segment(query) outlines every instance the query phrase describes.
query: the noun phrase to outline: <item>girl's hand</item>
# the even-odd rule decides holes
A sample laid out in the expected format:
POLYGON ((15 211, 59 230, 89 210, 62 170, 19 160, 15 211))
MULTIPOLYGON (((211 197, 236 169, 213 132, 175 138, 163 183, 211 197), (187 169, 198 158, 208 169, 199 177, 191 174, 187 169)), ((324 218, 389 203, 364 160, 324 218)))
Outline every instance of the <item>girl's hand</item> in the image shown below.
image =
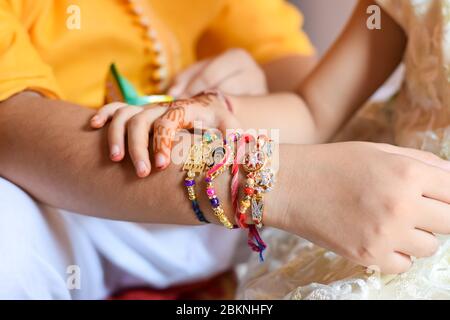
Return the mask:
POLYGON ((125 136, 127 136, 128 147, 131 158, 136 170, 136 174, 140 177, 147 177, 151 170, 151 165, 148 154, 149 133, 155 120, 166 112, 168 106, 156 104, 152 104, 144 107, 133 106, 123 103, 117 102, 106 105, 97 111, 97 112, 91 119, 90 124, 92 128, 97 129, 104 127, 107 122, 111 121, 108 130, 108 138, 110 157, 111 161, 119 162, 123 160, 125 156, 125 136))
POLYGON ((155 164, 158 169, 165 169, 170 163, 170 158, 173 141, 177 132, 182 129, 189 129, 199 128, 204 129, 215 128, 220 130, 225 134, 227 129, 239 128, 239 123, 232 111, 232 107, 223 95, 217 92, 211 92, 202 94, 187 100, 180 100, 170 103, 165 104, 168 108, 164 115, 157 119, 154 124, 153 148, 155 159, 155 164))
POLYGON ((176 77, 174 84, 167 93, 177 98, 187 98, 198 94, 206 90, 219 90, 227 94, 236 95, 263 95, 268 93, 268 88, 265 75, 262 69, 249 53, 242 49, 231 49, 216 57, 206 60, 201 61, 191 66, 176 77))
POLYGON ((142 178, 146 177, 150 174, 152 166, 149 157, 149 135, 154 130, 153 148, 155 157, 155 164, 158 169, 164 169, 169 165, 172 143, 178 131, 182 129, 192 129, 196 126, 200 126, 204 129, 211 128, 225 129, 238 127, 238 123, 224 99, 220 94, 212 93, 207 93, 185 100, 179 100, 172 102, 152 104, 144 107, 131 106, 123 103, 112 103, 101 108, 91 120, 91 126, 97 129, 101 128, 111 119, 111 123, 108 130, 108 136, 110 155, 111 160, 118 162, 124 159, 125 153, 125 136, 127 134, 128 150, 138 176, 142 178))

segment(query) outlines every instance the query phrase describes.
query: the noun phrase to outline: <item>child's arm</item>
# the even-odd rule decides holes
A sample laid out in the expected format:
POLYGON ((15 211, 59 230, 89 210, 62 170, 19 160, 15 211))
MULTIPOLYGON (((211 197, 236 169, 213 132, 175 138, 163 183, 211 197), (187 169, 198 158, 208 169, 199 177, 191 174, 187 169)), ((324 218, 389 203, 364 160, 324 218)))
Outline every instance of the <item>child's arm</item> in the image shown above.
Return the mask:
MULTIPOLYGON (((351 115, 377 90, 392 73, 401 61, 406 46, 406 36, 401 28, 382 10, 380 30, 369 30, 366 24, 369 16, 366 12, 368 7, 375 3, 370 0, 361 0, 355 10, 353 15, 342 34, 317 67, 298 90, 298 95, 288 93, 272 95, 265 97, 230 97, 235 107, 236 115, 245 128, 280 128, 282 142, 310 143, 324 141, 334 134, 351 115)), ((296 69, 295 62, 292 58, 292 68, 296 69)))

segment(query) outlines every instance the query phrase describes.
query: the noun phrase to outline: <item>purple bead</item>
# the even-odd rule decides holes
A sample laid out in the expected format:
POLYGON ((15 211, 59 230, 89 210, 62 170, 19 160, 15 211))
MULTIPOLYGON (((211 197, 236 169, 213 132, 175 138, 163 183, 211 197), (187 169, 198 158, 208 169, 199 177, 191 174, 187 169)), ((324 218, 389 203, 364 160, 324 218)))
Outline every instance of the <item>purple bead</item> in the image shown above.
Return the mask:
POLYGON ((210 199, 210 202, 213 207, 216 208, 220 205, 219 199, 217 198, 214 198, 210 199))
POLYGON ((195 181, 193 180, 186 180, 185 179, 184 184, 186 187, 190 187, 195 185, 195 181))
POLYGON ((206 177, 205 180, 206 184, 207 183, 213 182, 212 181, 210 177, 206 177))
POLYGON ((215 194, 215 189, 213 188, 207 188, 207 194, 209 197, 213 197, 215 194))

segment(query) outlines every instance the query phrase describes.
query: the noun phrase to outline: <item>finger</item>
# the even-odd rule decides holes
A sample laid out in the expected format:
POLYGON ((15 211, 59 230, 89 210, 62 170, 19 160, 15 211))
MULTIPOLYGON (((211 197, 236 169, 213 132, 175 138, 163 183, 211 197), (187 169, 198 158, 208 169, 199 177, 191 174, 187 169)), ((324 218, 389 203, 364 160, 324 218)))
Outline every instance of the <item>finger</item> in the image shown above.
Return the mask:
POLYGON ((179 129, 183 129, 185 126, 185 109, 182 107, 168 109, 164 115, 156 120, 154 124, 154 136, 153 147, 155 159, 155 166, 159 169, 165 169, 169 165, 172 146, 173 141, 176 133, 179 129))
POLYGON ((143 110, 141 107, 132 106, 128 106, 117 110, 114 115, 108 130, 108 141, 110 149, 110 156, 111 160, 116 161, 120 161, 124 158, 125 154, 125 142, 126 125, 129 119, 135 115, 143 110))
POLYGON ((191 81, 185 90, 183 94, 187 97, 194 96, 200 93, 209 89, 212 89, 214 85, 212 83, 205 75, 199 75, 199 76, 195 78, 192 82, 191 81))
POLYGON ((204 60, 193 65, 184 71, 178 76, 176 77, 175 84, 168 90, 168 94, 177 98, 180 98, 184 94, 186 89, 190 83, 198 74, 202 72, 202 71, 209 62, 210 64, 210 59, 204 60))
POLYGON ((239 79, 243 70, 236 67, 232 67, 225 69, 219 67, 215 68, 213 64, 213 66, 209 66, 197 77, 189 84, 184 93, 188 96, 194 96, 206 90, 211 89, 223 89, 223 83, 229 81, 236 84, 241 83, 239 79))
POLYGON ((437 250, 439 246, 439 242, 437 238, 431 233, 423 230, 417 229, 412 229, 404 240, 404 243, 399 246, 398 251, 403 253, 407 255, 419 258, 432 256, 437 250))
POLYGON ((446 203, 434 199, 423 197, 419 205, 424 207, 421 210, 422 214, 417 217, 416 227, 429 232, 441 234, 450 234, 450 205, 446 203))
POLYGON ((242 63, 229 63, 235 59, 235 54, 232 52, 228 52, 215 59, 205 66, 204 70, 195 77, 186 88, 185 92, 190 96, 196 95, 203 91, 210 89, 218 88, 223 82, 239 75, 245 70, 245 66, 242 65, 242 63))
POLYGON ((401 155, 409 157, 427 164, 438 167, 444 170, 450 171, 450 161, 444 160, 437 156, 432 153, 416 149, 406 148, 399 147, 387 144, 373 144, 379 149, 385 151, 389 153, 401 155))
POLYGON ((411 268, 412 264, 412 262, 411 257, 403 253, 399 252, 392 252, 392 253, 388 255, 382 265, 379 266, 381 271, 386 274, 398 274, 403 273, 407 271, 411 268))
POLYGON ((446 205, 450 204, 450 172, 441 168, 427 165, 424 164, 421 169, 419 166, 418 172, 417 179, 421 179, 423 187, 422 188, 422 196, 439 201, 446 205))
POLYGON ((238 95, 264 95, 268 93, 267 83, 265 75, 263 71, 259 69, 255 68, 245 68, 234 73, 225 78, 213 88, 229 94, 238 95))
POLYGON ((145 110, 139 113, 129 120, 127 128, 128 140, 128 148, 131 158, 136 170, 137 175, 142 178, 148 176, 151 171, 151 164, 149 158, 149 137, 154 121, 164 114, 166 108, 160 107, 145 110))
POLYGON ((115 102, 106 105, 97 111, 96 113, 91 119, 90 123, 92 128, 96 128, 96 129, 100 128, 104 126, 106 122, 110 120, 118 109, 128 106, 126 103, 119 102, 115 102))
POLYGON ((385 144, 376 145, 378 148, 389 153, 396 154, 411 159, 416 160, 414 163, 414 179, 421 179, 421 191, 423 196, 450 204, 450 162, 442 159, 431 153, 413 149, 397 147, 385 144))

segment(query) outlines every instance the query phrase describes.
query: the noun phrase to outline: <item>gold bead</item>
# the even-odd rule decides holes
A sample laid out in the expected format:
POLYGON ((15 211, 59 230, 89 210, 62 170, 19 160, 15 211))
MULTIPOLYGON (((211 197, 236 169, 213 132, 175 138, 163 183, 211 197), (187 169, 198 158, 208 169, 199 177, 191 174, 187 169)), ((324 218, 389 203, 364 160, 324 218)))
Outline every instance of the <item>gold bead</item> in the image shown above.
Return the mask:
POLYGON ((240 206, 239 211, 244 214, 247 212, 248 208, 249 207, 240 206))
POLYGON ((250 201, 246 199, 247 200, 242 200, 241 202, 241 206, 245 208, 246 209, 248 209, 250 206, 250 201))

